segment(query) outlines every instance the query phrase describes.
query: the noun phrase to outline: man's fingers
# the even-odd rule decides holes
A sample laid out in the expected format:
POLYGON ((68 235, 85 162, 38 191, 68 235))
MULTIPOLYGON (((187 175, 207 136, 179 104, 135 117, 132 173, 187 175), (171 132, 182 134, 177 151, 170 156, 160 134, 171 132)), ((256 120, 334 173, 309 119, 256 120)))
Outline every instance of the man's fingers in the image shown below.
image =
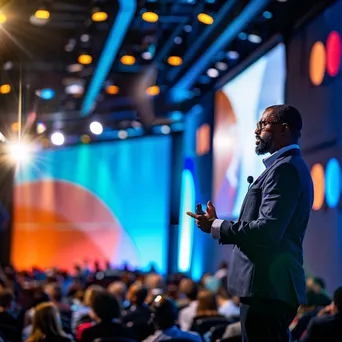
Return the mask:
POLYGON ((186 212, 186 214, 197 220, 202 220, 206 218, 204 215, 200 215, 190 212, 186 212))

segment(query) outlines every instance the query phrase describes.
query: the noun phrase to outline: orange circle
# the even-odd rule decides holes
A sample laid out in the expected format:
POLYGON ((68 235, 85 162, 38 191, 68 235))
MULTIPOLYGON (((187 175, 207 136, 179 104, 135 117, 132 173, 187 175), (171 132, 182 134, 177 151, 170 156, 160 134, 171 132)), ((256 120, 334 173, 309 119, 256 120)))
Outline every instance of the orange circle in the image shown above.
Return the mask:
POLYGON ((324 44, 320 41, 317 41, 312 47, 310 55, 310 62, 309 69, 310 79, 313 84, 317 86, 321 84, 323 80, 325 75, 326 63, 326 53, 324 44))
POLYGON ((313 204, 312 209, 317 211, 317 210, 321 209, 322 206, 324 202, 325 186, 325 180, 324 169, 322 165, 320 164, 315 164, 311 169, 311 176, 313 181, 314 187, 314 200, 313 204))

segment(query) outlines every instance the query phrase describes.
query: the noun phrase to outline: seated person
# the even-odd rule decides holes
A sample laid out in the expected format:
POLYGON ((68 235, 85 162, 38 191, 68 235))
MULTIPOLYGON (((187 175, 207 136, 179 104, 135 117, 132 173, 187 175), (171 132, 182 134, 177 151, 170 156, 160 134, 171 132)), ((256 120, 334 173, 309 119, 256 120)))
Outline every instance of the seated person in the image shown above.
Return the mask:
POLYGON ((239 308, 240 301, 239 297, 233 297, 231 298, 228 294, 228 292, 223 288, 221 286, 217 294, 217 303, 219 308, 218 310, 219 314, 220 314, 228 318, 239 317, 240 315, 240 306, 239 308))
POLYGON ((201 337, 196 333, 190 332, 186 332, 181 330, 176 326, 176 322, 178 314, 177 309, 175 305, 171 300, 166 298, 159 295, 154 300, 152 303, 153 315, 153 321, 156 329, 155 333, 147 338, 142 342, 157 342, 175 338, 180 339, 187 339, 191 341, 202 342, 201 337))
POLYGON ((2 288, 0 291, 0 328, 1 336, 6 340, 14 342, 21 342, 21 336, 20 327, 18 322, 16 318, 14 318, 10 311, 14 301, 14 294, 10 289, 6 288, 2 288))
POLYGON ((58 309, 56 307, 53 303, 49 302, 50 303, 43 303, 38 305, 35 310, 33 320, 33 326, 31 334, 26 342, 71 342, 71 340, 62 329, 61 321, 59 315, 58 309))
POLYGON ((213 292, 207 290, 203 290, 199 292, 198 297, 198 304, 197 308, 196 315, 193 320, 193 322, 191 330, 200 332, 200 330, 196 323, 197 320, 205 318, 221 318, 225 317, 219 314, 216 300, 215 295, 213 292))
POLYGON ((325 315, 319 316, 311 319, 304 337, 301 341, 306 342, 323 342, 327 341, 332 342, 342 341, 342 287, 340 287, 334 292, 334 297, 333 304, 329 306, 329 313, 325 315))
POLYGON ((114 296, 107 292, 95 292, 91 299, 91 308, 90 315, 94 322, 97 322, 90 327, 85 329, 82 334, 81 339, 82 342, 93 342, 95 339, 100 338, 110 337, 123 338, 135 339, 135 337, 129 328, 125 327, 119 320, 121 313, 119 304, 117 300, 114 296))
POLYGON ((136 283, 131 285, 128 291, 127 298, 131 304, 129 308, 122 313, 122 322, 128 327, 133 327, 139 340, 142 340, 154 332, 153 326, 150 324, 150 320, 152 312, 148 306, 145 302, 148 294, 148 290, 140 283, 136 283))

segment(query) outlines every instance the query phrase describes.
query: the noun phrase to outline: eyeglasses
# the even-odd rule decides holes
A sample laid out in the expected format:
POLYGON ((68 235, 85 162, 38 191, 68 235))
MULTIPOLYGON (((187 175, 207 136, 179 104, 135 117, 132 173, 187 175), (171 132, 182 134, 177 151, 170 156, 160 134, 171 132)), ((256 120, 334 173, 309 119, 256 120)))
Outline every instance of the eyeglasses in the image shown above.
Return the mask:
POLYGON ((259 120, 261 121, 257 122, 257 129, 259 130, 263 130, 265 126, 267 126, 269 124, 284 124, 281 122, 273 121, 275 122, 269 121, 265 121, 259 120))

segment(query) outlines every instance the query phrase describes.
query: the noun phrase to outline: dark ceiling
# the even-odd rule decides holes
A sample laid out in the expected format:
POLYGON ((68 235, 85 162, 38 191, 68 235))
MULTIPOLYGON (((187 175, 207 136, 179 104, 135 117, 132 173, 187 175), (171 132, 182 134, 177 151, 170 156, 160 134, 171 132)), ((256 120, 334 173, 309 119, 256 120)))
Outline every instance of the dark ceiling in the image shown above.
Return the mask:
MULTIPOLYGON (((43 121, 47 127, 46 136, 56 129, 62 130, 66 135, 78 137, 89 130, 89 122, 95 118, 103 124, 107 133, 115 130, 141 126, 148 133, 152 126, 172 123, 171 113, 186 113, 204 94, 213 89, 220 79, 228 75, 257 51, 261 51, 265 43, 279 34, 285 42, 295 29, 316 14, 333 1, 312 0, 290 0, 286 1, 256 0, 165 0, 156 1, 133 0, 0 0, 0 9, 7 19, 0 27, 0 52, 1 84, 11 84, 10 94, 0 94, 1 120, 8 127, 17 120, 20 108, 25 121, 31 112, 36 114, 36 121, 43 121), (50 18, 44 25, 34 20, 34 14, 39 8, 50 11, 50 18), (91 17, 95 7, 107 13, 109 17, 103 22, 94 22, 91 17), (141 15, 146 10, 158 13, 160 19, 154 23, 145 22, 141 15), (215 19, 212 25, 203 24, 197 18, 199 13, 208 13, 215 19), (92 56, 92 62, 88 65, 78 65, 78 58, 82 53, 92 56), (179 66, 168 65, 168 56, 181 56, 183 63, 179 66), (56 95, 50 100, 42 99, 41 90, 51 88, 56 95), (154 97, 146 95, 146 88, 159 85, 160 94, 154 97), (120 61, 123 55, 135 56, 134 65, 125 65, 120 61), (109 85, 119 86, 118 94, 108 94, 106 90, 109 85), (206 74, 211 67, 218 71, 218 77, 210 77, 206 74), (253 41, 251 34, 261 37, 261 42, 253 41), (127 20, 127 32, 121 20, 124 16, 127 20), (108 63, 108 71, 103 65, 105 59, 108 63), (117 24, 117 31, 112 31, 117 24), (130 9, 133 15, 129 18, 130 9)), ((104 136, 91 139, 104 139, 104 136)))

